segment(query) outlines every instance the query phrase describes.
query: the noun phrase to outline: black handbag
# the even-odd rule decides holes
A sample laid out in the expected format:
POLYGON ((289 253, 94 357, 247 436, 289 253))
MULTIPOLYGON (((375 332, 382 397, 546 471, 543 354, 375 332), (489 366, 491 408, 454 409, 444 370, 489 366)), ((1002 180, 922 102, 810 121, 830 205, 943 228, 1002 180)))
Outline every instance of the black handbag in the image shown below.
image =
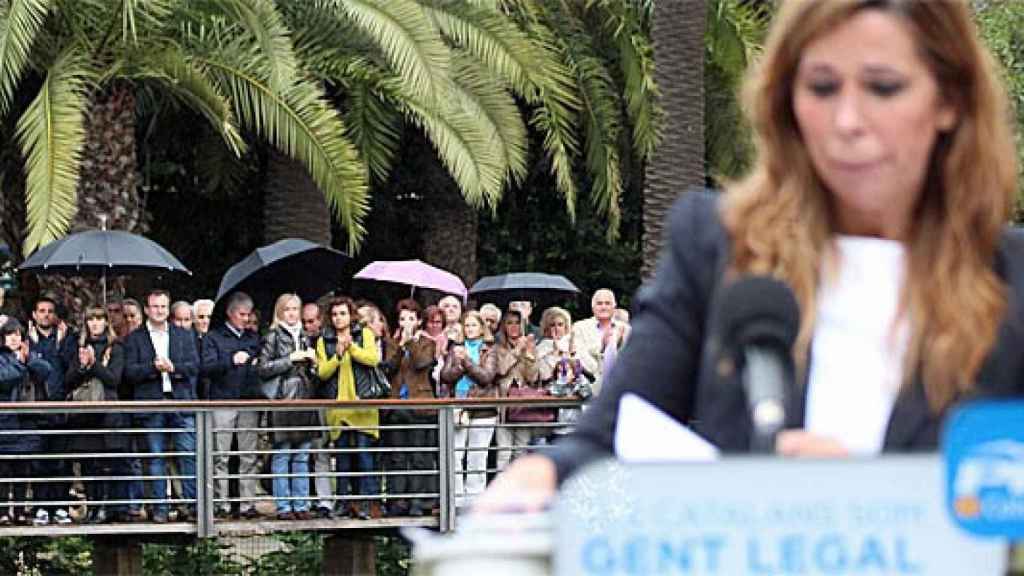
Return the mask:
MULTIPOLYGON (((361 399, 380 399, 389 397, 391 392, 390 383, 380 366, 365 366, 353 361, 352 366, 355 383, 356 396, 361 399)), ((353 340, 357 345, 362 346, 362 327, 356 323, 353 327, 353 340)))

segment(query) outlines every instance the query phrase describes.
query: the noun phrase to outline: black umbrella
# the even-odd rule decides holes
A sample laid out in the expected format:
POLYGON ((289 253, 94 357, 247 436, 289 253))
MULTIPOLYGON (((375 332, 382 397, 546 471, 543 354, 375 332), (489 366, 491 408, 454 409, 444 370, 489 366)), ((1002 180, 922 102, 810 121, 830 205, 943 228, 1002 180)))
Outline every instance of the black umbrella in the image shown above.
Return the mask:
POLYGON ((159 271, 191 273, 175 256, 154 241, 141 236, 118 230, 89 230, 67 236, 47 244, 35 252, 19 267, 19 271, 31 271, 39 273, 72 276, 103 276, 109 273, 126 274, 144 271, 159 271))
POLYGON ((550 274, 529 272, 520 272, 484 277, 477 281, 469 291, 472 296, 492 298, 504 302, 520 300, 526 300, 535 302, 557 298, 573 296, 579 293, 579 289, 570 281, 563 276, 550 274))
POLYGON ((289 238, 258 248, 226 271, 222 279, 217 296, 218 305, 232 292, 243 291, 252 297, 257 308, 265 312, 269 311, 278 295, 288 292, 296 293, 305 301, 311 301, 330 291, 346 276, 345 267, 350 257, 340 251, 301 239, 289 238))
POLYGON ((124 231, 103 229, 79 232, 47 244, 35 252, 19 267, 19 271, 25 271, 63 276, 101 276, 104 307, 106 304, 106 278, 108 274, 124 275, 142 272, 178 272, 191 275, 190 271, 171 253, 150 239, 124 231))

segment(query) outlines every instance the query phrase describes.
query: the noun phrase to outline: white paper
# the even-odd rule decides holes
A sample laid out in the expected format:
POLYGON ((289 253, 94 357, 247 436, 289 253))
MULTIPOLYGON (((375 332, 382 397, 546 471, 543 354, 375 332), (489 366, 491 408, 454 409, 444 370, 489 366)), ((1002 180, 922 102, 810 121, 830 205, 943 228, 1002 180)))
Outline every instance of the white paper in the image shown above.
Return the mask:
POLYGON ((614 441, 615 455, 623 462, 708 462, 719 459, 719 449, 654 405, 634 393, 626 393, 620 400, 614 441))

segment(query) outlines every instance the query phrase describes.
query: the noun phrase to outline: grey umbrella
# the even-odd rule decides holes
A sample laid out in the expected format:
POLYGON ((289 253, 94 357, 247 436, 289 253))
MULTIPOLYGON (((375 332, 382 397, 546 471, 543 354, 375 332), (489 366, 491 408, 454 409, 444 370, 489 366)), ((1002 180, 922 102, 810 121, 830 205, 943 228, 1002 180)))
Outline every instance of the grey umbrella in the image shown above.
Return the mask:
POLYGON ((79 232, 49 243, 35 252, 19 267, 19 271, 26 271, 63 276, 101 276, 104 304, 106 304, 106 277, 108 273, 120 275, 142 272, 168 272, 192 274, 172 253, 150 239, 124 231, 103 229, 79 232))
POLYGON ((505 302, 519 300, 539 301, 559 297, 573 296, 580 291, 574 284, 563 276, 550 274, 530 272, 520 272, 484 277, 477 281, 469 291, 473 296, 494 298, 505 302))
POLYGON ((100 276, 110 273, 126 274, 143 271, 159 271, 191 273, 178 259, 160 245, 147 238, 123 231, 111 230, 88 230, 48 243, 34 253, 20 266, 19 270, 55 275, 100 276))
POLYGON ((103 295, 103 306, 106 306, 106 274, 124 275, 145 272, 191 273, 183 264, 162 246, 147 238, 119 230, 88 230, 53 241, 36 251, 18 267, 17 271, 58 276, 100 276, 103 295))

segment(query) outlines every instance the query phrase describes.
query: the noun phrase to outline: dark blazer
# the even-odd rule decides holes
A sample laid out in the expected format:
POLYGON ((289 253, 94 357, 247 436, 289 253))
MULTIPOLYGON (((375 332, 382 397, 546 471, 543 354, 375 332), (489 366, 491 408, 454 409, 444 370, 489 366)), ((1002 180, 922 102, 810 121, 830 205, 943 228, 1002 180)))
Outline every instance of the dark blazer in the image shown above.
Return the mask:
MULTIPOLYGON (((706 192, 690 192, 675 204, 669 220, 669 235, 654 280, 640 288, 635 299, 632 334, 606 378, 601 394, 594 399, 573 433, 552 453, 560 481, 584 463, 612 454, 619 399, 628 392, 641 396, 679 421, 693 425, 696 431, 726 452, 748 451, 751 425, 738 373, 721 378, 715 371, 718 337, 707 328, 715 325, 712 315, 716 290, 730 256, 729 239, 719 220, 717 196, 706 192)), ((1005 231, 993 266, 1009 287, 1009 306, 994 347, 977 377, 977 395, 1020 395, 1024 381, 1024 275, 1024 236, 1018 231, 1005 231)), ((935 450, 944 414, 934 414, 928 406, 919 377, 896 399, 885 434, 883 450, 892 452, 935 450)), ((803 427, 807 386, 805 381, 787 417, 787 428, 803 427)))
MULTIPOLYGON (((161 374, 153 365, 156 355, 146 322, 124 338, 124 377, 133 390, 133 398, 137 400, 163 400, 163 387, 161 374)), ((174 372, 170 374, 173 396, 177 400, 193 400, 197 398, 196 387, 199 369, 199 360, 195 340, 191 332, 169 323, 169 358, 174 367, 174 372)))
POLYGON ((246 330, 237 335, 224 324, 211 330, 203 339, 202 353, 203 357, 202 373, 210 378, 210 386, 208 398, 217 400, 247 398, 260 398, 259 381, 256 365, 261 349, 260 336, 253 331, 246 330), (240 351, 247 352, 250 358, 248 363, 241 365, 234 365, 233 356, 240 351))

